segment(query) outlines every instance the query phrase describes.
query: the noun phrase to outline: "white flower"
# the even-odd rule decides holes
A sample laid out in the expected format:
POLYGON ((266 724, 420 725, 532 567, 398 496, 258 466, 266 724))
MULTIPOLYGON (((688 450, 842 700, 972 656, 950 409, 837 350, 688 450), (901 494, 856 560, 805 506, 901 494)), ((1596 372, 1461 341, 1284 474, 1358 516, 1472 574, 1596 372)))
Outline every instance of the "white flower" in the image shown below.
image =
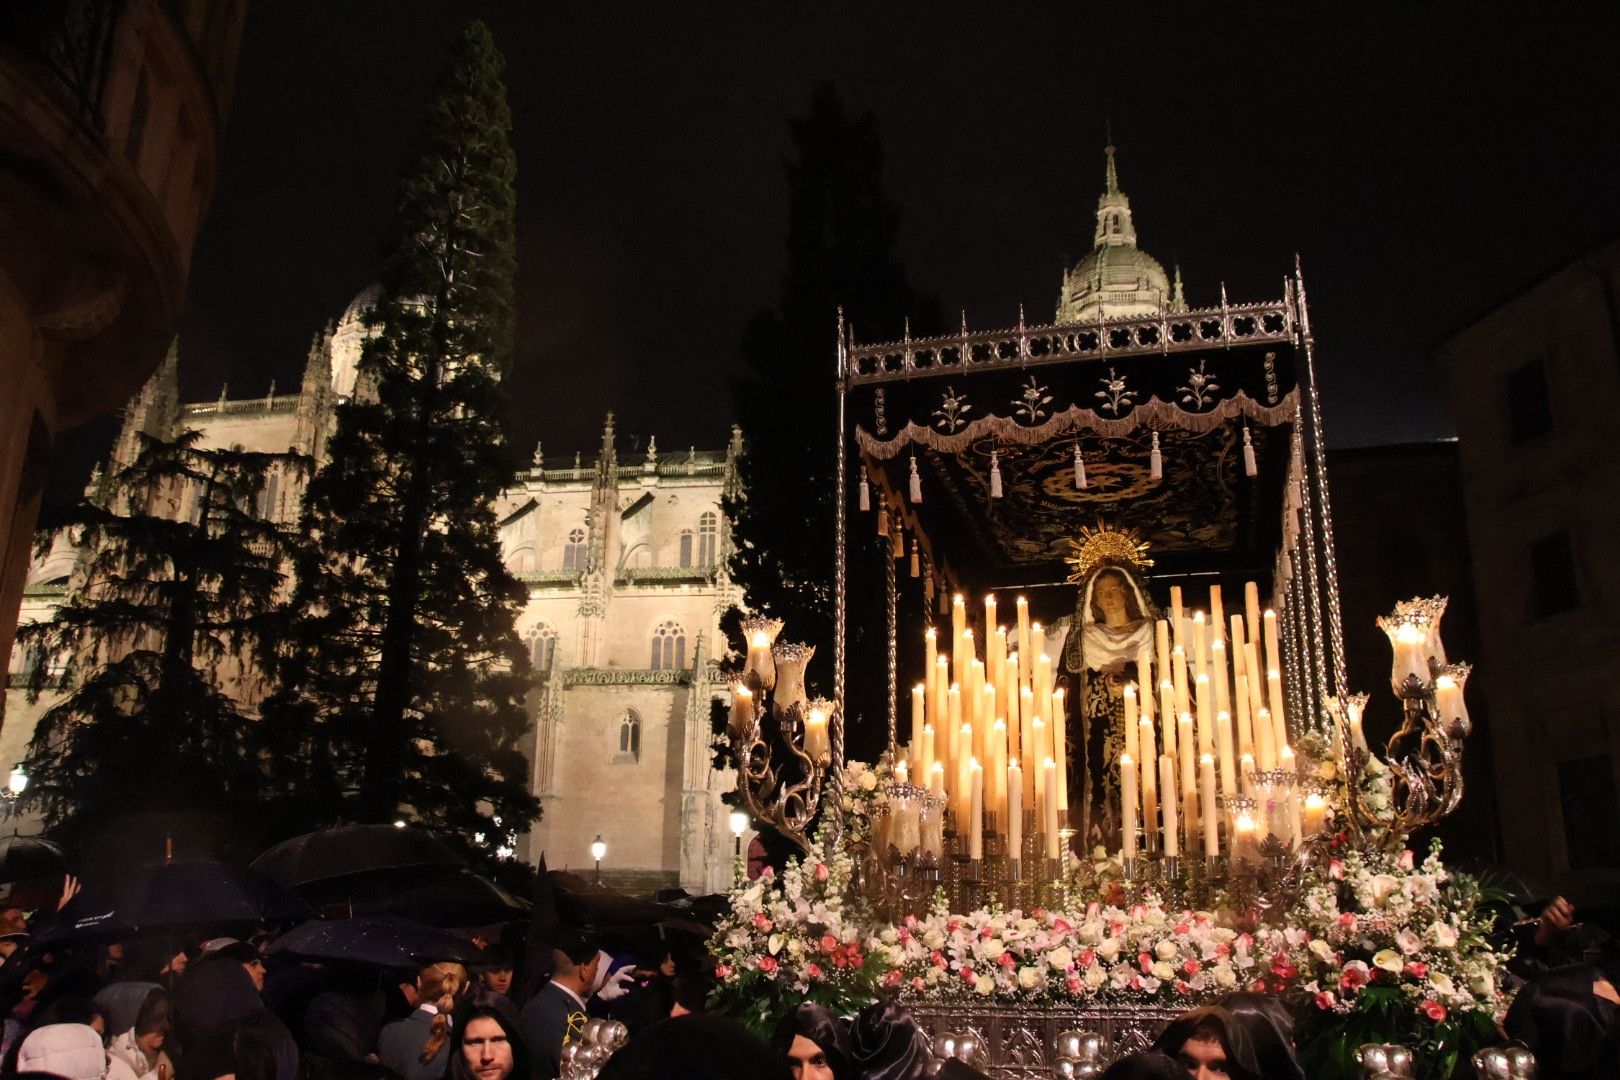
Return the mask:
POLYGON ((1223 988, 1230 988, 1236 985, 1237 981, 1236 973, 1228 966, 1223 965, 1214 968, 1214 978, 1217 985, 1223 988))
POLYGON ((1401 883, 1398 879, 1391 875, 1385 874, 1372 875, 1368 883, 1374 904, 1379 907, 1384 907, 1389 898, 1400 891, 1401 883))
POLYGON ((1428 936, 1439 949, 1453 949, 1457 943, 1457 935, 1454 929, 1442 921, 1437 921, 1429 927, 1428 936))
POLYGON ((982 996, 989 996, 995 991, 995 981, 992 975, 986 974, 979 974, 975 980, 975 991, 982 996))
POLYGON ((1107 974, 1102 965, 1094 965, 1084 971, 1083 979, 1086 986, 1092 990, 1096 990, 1102 987, 1107 980, 1107 974))
POLYGON ((1042 983, 1042 973, 1038 968, 1025 966, 1019 969, 1017 979, 1019 986, 1026 990, 1033 990, 1042 983))
POLYGON ((1398 974, 1402 971, 1404 964, 1401 954, 1395 950, 1386 948, 1378 951, 1373 958, 1373 965, 1382 970, 1393 973, 1398 974))
POLYGON ((1330 965, 1334 964, 1334 950, 1326 941, 1318 938, 1311 941, 1308 946, 1309 951, 1323 964, 1330 965))
POLYGON ((921 938, 924 945, 931 950, 943 948, 946 941, 944 933, 938 926, 932 926, 924 932, 921 938))
POLYGON ((1470 991, 1479 999, 1488 1000, 1494 997, 1495 992, 1494 977, 1489 971, 1470 976, 1468 982, 1470 991))
POLYGON ((864 791, 870 792, 876 789, 878 781, 877 776, 872 772, 869 771, 862 774, 858 782, 858 786, 864 791))
POLYGON ((1395 935, 1397 945, 1404 954, 1411 955, 1421 950, 1423 946, 1421 937, 1409 928, 1402 928, 1395 935))
POLYGON ((1060 946, 1049 953, 1046 960, 1054 970, 1066 970, 1074 961, 1073 952, 1066 946, 1060 946))
POLYGON ((1096 947, 1097 956, 1108 964, 1116 960, 1120 952, 1120 942, 1118 938, 1109 937, 1103 939, 1096 947))
POLYGON ((784 943, 784 937, 780 934, 772 934, 768 940, 768 952, 774 956, 780 951, 784 943))
POLYGON ((1175 958, 1178 952, 1178 948, 1174 941, 1168 940, 1161 940, 1155 947, 1154 954, 1159 960, 1166 961, 1175 958))
POLYGON ((1449 975, 1437 970, 1431 970, 1427 977, 1429 984, 1434 987, 1437 992, 1445 996, 1452 996, 1455 992, 1455 986, 1449 975))
POLYGON ((1174 968, 1166 961, 1161 960, 1154 963, 1151 968, 1152 974, 1155 978, 1165 981, 1173 979, 1175 975, 1174 968))

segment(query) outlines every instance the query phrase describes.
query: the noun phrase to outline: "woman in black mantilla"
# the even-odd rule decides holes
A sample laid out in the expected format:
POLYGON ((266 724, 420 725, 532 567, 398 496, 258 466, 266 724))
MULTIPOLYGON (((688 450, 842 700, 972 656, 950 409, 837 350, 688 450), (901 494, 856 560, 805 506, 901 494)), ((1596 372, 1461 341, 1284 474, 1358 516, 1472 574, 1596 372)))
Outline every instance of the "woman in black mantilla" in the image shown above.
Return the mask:
POLYGON ((1114 840, 1118 831, 1117 808, 1118 777, 1115 765, 1123 748, 1123 686, 1137 680, 1137 658, 1143 648, 1152 649, 1155 610, 1145 588, 1143 571, 1152 564, 1134 531, 1119 531, 1100 525, 1097 530, 1083 529, 1069 562, 1076 569, 1070 580, 1078 585, 1074 616, 1058 620, 1048 630, 1048 646, 1060 659, 1061 681, 1068 686, 1069 714, 1067 729, 1070 751, 1070 815, 1086 851, 1095 843, 1114 840))

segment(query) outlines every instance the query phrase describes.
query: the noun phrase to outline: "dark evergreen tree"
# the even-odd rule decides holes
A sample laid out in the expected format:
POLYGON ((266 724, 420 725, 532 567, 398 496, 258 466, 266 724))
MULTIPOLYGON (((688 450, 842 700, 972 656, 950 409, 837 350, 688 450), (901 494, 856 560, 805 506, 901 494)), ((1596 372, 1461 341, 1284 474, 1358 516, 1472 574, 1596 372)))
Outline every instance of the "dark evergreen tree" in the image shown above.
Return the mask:
POLYGON ((512 353, 516 167, 500 56, 486 27, 475 22, 458 37, 426 112, 422 153, 404 176, 379 302, 366 318, 375 335, 364 346, 355 398, 339 408, 328 460, 309 486, 301 525, 308 547, 298 564, 295 629, 280 652, 283 687, 264 732, 273 754, 307 754, 323 774, 281 792, 307 807, 313 824, 410 818, 455 837, 522 827, 539 814, 518 742, 527 725, 528 658, 513 625, 527 593, 502 563, 494 500, 515 479, 515 464, 500 420, 500 380, 512 353))
MULTIPOLYGON (((864 340, 900 337, 908 315, 920 334, 938 323, 937 304, 916 298, 896 251, 900 213, 883 188, 881 147, 872 114, 853 112, 832 85, 817 87, 809 113, 790 122, 795 155, 786 163, 790 202, 787 269, 776 308, 759 311, 747 326, 742 347, 748 373, 735 383, 734 394, 747 444, 740 466, 742 496, 727 503, 736 541, 731 569, 750 606, 785 620, 784 637, 818 645, 810 675, 821 692, 831 692, 834 603, 837 312, 841 306, 849 323, 864 340)), ((882 556, 868 518, 855 518, 852 497, 849 562, 851 655, 882 656, 884 635, 882 556)), ((848 729, 854 745, 863 749, 873 726, 881 743, 887 685, 882 665, 851 666, 846 696, 848 729)))
POLYGON ((263 820, 254 803, 269 771, 287 771, 288 764, 246 753, 256 721, 242 709, 244 689, 262 685, 254 643, 275 633, 291 548, 290 538, 260 503, 271 468, 288 473, 308 466, 301 456, 202 448, 197 432, 186 432, 170 442, 143 436, 134 461, 112 470, 69 521, 85 553, 54 621, 24 628, 23 640, 36 659, 30 678, 33 695, 56 683, 67 687, 66 697, 43 714, 30 745, 26 799, 70 843, 112 818, 133 812, 166 809, 203 812, 243 822, 250 831, 263 820))

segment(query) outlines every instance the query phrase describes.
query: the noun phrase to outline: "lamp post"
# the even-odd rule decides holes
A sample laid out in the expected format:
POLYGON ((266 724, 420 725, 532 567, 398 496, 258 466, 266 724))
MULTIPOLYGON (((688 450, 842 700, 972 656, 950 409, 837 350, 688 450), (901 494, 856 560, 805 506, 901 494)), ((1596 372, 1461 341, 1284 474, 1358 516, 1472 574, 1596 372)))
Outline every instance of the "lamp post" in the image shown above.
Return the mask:
POLYGON ((23 764, 19 762, 14 767, 9 774, 7 791, 12 798, 20 797, 26 789, 29 779, 23 764))
POLYGON ((601 835, 597 834, 590 847, 591 854, 595 862, 595 880, 597 885, 601 885, 601 874, 600 869, 602 859, 606 856, 607 846, 601 835))
POLYGON ((744 866, 742 856, 741 840, 742 836, 749 826, 749 816, 746 812, 739 810, 733 810, 729 817, 730 828, 734 835, 734 859, 736 866, 735 873, 739 881, 743 875, 744 866))

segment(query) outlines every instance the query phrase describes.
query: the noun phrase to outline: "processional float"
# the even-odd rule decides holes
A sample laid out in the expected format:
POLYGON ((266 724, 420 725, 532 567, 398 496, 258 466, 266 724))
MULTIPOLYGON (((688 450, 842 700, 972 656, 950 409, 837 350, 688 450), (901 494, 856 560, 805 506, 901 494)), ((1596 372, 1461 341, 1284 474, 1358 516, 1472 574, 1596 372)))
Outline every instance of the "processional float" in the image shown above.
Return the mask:
MULTIPOLYGON (((1068 325, 1014 327, 864 345, 840 322, 835 672, 831 700, 809 700, 802 681, 807 646, 778 644, 779 622, 751 620, 746 674, 735 684, 729 735, 739 764, 739 798, 756 819, 808 850, 815 820, 823 843, 849 843, 856 866, 851 888, 878 918, 901 921, 947 903, 949 911, 1079 909, 1101 897, 1125 905, 1147 898, 1220 913, 1238 930, 1253 929, 1325 873, 1331 836, 1366 850, 1401 846, 1408 834, 1452 812, 1461 797, 1467 666, 1449 663, 1438 634, 1444 598, 1410 600, 1380 621, 1394 648, 1391 688, 1402 705, 1401 726, 1376 755, 1362 727, 1366 700, 1347 679, 1324 439, 1303 278, 1297 267, 1272 303, 1208 308, 1068 325), (862 835, 842 837, 850 535, 863 528, 882 536, 886 653, 887 695, 882 797, 862 835), (901 625, 899 596, 915 589, 931 616, 926 625, 901 625)), ((1080 1027, 1124 1053, 1144 1045, 1174 1009, 1118 1007, 1064 1015, 1007 1004, 962 1005, 916 1006, 949 1046, 965 1040, 1005 1075, 1044 1075, 1056 1036, 1073 1046, 1080 1027)))

